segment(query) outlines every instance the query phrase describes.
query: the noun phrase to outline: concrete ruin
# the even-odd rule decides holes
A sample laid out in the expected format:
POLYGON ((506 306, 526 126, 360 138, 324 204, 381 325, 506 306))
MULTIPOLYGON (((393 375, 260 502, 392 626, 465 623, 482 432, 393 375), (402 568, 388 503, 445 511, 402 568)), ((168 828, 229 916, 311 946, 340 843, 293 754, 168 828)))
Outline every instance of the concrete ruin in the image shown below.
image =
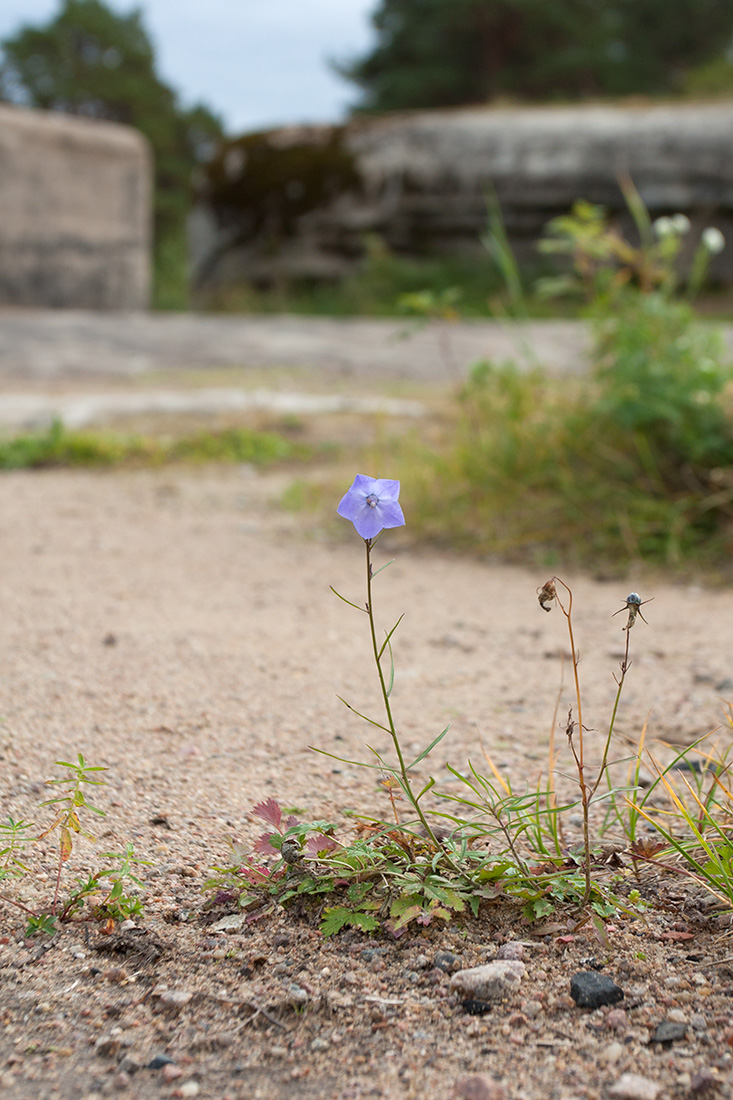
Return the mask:
MULTIPOLYGON (((283 277, 337 278, 351 271, 363 255, 365 237, 376 234, 395 253, 411 255, 477 251, 487 222, 486 191, 493 187, 501 206, 509 238, 521 259, 532 256, 546 223, 582 198, 624 215, 624 202, 617 182, 622 174, 630 175, 652 214, 686 213, 696 227, 717 224, 733 244, 733 103, 476 108, 357 118, 343 127, 300 127, 248 135, 226 144, 209 169, 190 225, 194 274, 199 285, 210 286, 246 281, 265 283, 283 277)), ((733 281, 733 248, 728 248, 712 265, 715 277, 733 281)))
POLYGON ((0 305, 126 310, 145 309, 149 303, 151 268, 151 155, 146 141, 138 132, 125 126, 0 104, 0 305))

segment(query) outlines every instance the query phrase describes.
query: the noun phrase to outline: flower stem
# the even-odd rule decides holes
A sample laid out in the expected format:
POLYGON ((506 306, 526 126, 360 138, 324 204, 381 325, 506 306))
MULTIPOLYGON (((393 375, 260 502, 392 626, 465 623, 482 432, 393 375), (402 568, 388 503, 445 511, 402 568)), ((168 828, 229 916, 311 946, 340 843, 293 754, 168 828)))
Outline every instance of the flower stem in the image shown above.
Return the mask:
POLYGON ((556 596, 558 605, 566 619, 568 627, 577 706, 578 750, 576 751, 572 737, 574 726, 569 716, 567 731, 570 745, 575 760, 581 797, 583 824, 583 832, 585 887, 582 905, 587 906, 592 895, 591 856, 589 810, 592 791, 585 778, 584 747, 584 728, 582 720, 582 700, 579 681, 578 654, 575 648, 572 620, 572 608, 573 598, 571 589, 558 576, 552 579, 564 588, 568 597, 567 609, 558 595, 556 596))
POLYGON ((382 667, 373 612, 372 585, 373 576, 371 560, 371 552, 373 540, 365 538, 367 575, 367 596, 366 609, 369 620, 373 652, 378 674, 384 704, 388 727, 397 758, 402 787, 428 838, 435 848, 446 852, 443 846, 437 839, 412 789, 406 765, 393 718, 388 689, 382 667))

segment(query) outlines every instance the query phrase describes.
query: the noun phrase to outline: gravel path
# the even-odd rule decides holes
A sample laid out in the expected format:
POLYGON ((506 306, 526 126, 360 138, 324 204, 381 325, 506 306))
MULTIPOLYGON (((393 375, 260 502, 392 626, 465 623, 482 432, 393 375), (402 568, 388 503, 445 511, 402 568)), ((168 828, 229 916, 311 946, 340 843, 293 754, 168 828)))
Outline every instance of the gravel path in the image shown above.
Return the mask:
MULTIPOLYGON (((656 905, 648 921, 616 921, 604 946, 590 930, 549 922, 525 926, 514 910, 488 905, 480 921, 420 930, 398 940, 365 940, 351 931, 325 942, 306 918, 273 918, 223 934, 205 926, 201 888, 212 865, 226 857, 228 835, 251 844, 259 830, 248 811, 268 795, 349 829, 348 810, 387 812, 369 774, 311 752, 312 744, 352 759, 364 757, 367 729, 336 700, 337 692, 367 712, 378 705, 361 618, 329 594, 328 584, 361 601, 363 556, 357 536, 335 540, 276 509, 282 474, 253 478, 231 469, 124 473, 13 473, 0 479, 2 515, 0 733, 2 806, 16 816, 45 821, 49 810, 37 810, 55 761, 80 753, 110 769, 96 800, 107 812, 95 844, 78 837, 67 874, 99 867, 98 851, 119 850, 129 839, 148 861, 146 916, 139 928, 105 939, 94 925, 72 924, 47 950, 18 936, 19 916, 7 905, 0 907, 0 1089, 11 1100, 119 1096, 229 1098, 487 1097, 491 1100, 591 1099, 733 1095, 729 952, 699 898, 691 908, 674 879, 649 886, 656 905), (521 980, 485 1017, 467 1016, 450 984, 450 971, 488 961, 507 940, 524 965, 521 980), (614 1008, 579 1009, 569 997, 571 975, 597 965, 623 987, 626 999, 614 1008), (663 1021, 678 1027, 665 1046, 652 1040, 663 1021)), ((410 752, 452 722, 430 768, 445 790, 457 792, 444 764, 482 763, 482 741, 502 771, 520 786, 544 769, 566 638, 562 618, 539 610, 534 590, 546 577, 420 551, 396 531, 379 551, 398 560, 377 582, 378 616, 385 624, 408 612, 396 640, 395 710, 410 752)), ((651 713, 649 737, 686 742, 720 722, 721 697, 732 691, 733 594, 672 585, 661 579, 632 583, 655 600, 632 636, 633 663, 619 721, 620 752, 651 713)), ((623 643, 620 618, 612 618, 627 586, 566 577, 573 584, 588 727, 600 731, 607 717, 623 643)), ((22 888, 28 901, 53 889, 53 844, 47 839, 33 863, 41 876, 22 888)), ((567 681, 560 700, 560 722, 572 697, 567 681)), ((597 753, 601 733, 588 732, 589 749, 597 753)))
MULTIPOLYGON (((353 532, 282 512, 276 504, 294 472, 259 474, 233 468, 110 473, 16 472, 1 477, 0 804, 4 813, 47 824, 45 779, 78 752, 109 769, 96 800, 108 815, 96 825, 97 842, 77 836, 63 882, 102 867, 101 854, 132 842, 147 866, 144 920, 105 936, 96 922, 74 922, 48 943, 23 939, 19 912, 0 902, 0 1094, 12 1100, 99 1100, 103 1097, 292 1100, 447 1097, 456 1100, 658 1100, 733 1096, 733 1021, 727 918, 711 916, 708 899, 655 872, 640 887, 654 905, 645 920, 617 919, 604 942, 563 915, 530 925, 501 900, 483 905, 480 919, 369 940, 350 930, 325 941, 307 914, 271 917, 224 932, 207 922, 201 889, 213 865, 227 858, 229 837, 251 845, 261 828, 249 811, 266 796, 353 830, 352 812, 384 814, 388 807, 368 772, 312 752, 313 744, 351 760, 365 758, 365 739, 387 749, 335 696, 369 713, 378 705, 362 618, 328 593, 330 584, 360 603, 363 548, 353 532), (506 950, 519 976, 483 1017, 468 1014, 450 974, 489 961, 506 950), (578 1007, 569 995, 572 975, 598 969, 622 986, 624 1001, 592 1010, 578 1007)), ((434 331, 398 341, 399 324, 270 318, 113 317, 7 312, 0 315, 0 418, 14 408, 40 419, 60 403, 84 424, 109 414, 110 400, 160 413, 160 393, 197 401, 201 416, 220 411, 213 394, 297 394, 346 402, 328 413, 350 439, 358 400, 435 402, 453 381, 434 331)), ((379 551, 397 560, 377 581, 377 618, 386 625, 406 611, 396 642, 395 710, 406 747, 416 752, 449 721, 452 731, 423 766, 448 794, 462 790, 445 766, 483 765, 483 747, 519 788, 544 771, 556 704, 559 734, 571 701, 564 620, 541 612, 534 592, 546 575, 430 553, 409 544, 409 529, 391 533, 379 551)), ((608 584, 568 575, 573 587, 589 752, 597 755, 624 646, 618 609, 630 587, 655 600, 631 637, 633 659, 618 721, 618 754, 625 755, 645 722, 661 756, 718 725, 733 690, 733 595, 646 577, 608 584)), ((561 369, 581 366, 585 337, 579 325, 533 326, 543 358, 561 369)), ((451 327, 452 352, 461 369, 481 355, 510 353, 496 325, 451 327)), ((34 874, 19 887, 28 905, 50 897, 56 872, 53 839, 48 837, 30 856, 34 874)), ((566 747, 559 742, 558 785, 571 767, 566 747)))

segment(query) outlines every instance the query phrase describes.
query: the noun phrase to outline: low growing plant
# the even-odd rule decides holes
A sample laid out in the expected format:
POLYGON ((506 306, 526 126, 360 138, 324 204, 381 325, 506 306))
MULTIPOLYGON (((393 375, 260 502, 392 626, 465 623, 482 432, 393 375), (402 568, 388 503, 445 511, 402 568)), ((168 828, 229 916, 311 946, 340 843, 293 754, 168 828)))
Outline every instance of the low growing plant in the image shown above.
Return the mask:
POLYGON ((32 907, 9 893, 0 893, 0 900, 22 911, 26 916, 26 934, 44 933, 55 934, 58 922, 64 922, 78 914, 89 901, 93 916, 110 924, 142 913, 142 905, 136 893, 130 893, 130 887, 144 886, 132 868, 148 864, 135 856, 133 845, 128 843, 122 853, 104 853, 101 857, 112 862, 113 866, 76 880, 65 898, 60 897, 64 870, 72 857, 75 835, 91 836, 81 824, 88 813, 103 819, 107 814, 89 801, 87 788, 107 785, 99 775, 106 768, 89 764, 79 752, 76 762, 58 761, 57 766, 65 770, 61 776, 46 782, 59 792, 40 804, 53 808, 54 818, 40 834, 33 833, 34 823, 15 820, 11 815, 0 827, 0 885, 25 878, 32 871, 23 859, 34 843, 54 834, 58 840, 58 853, 53 897, 46 906, 32 907))
POLYGON ((391 699, 395 675, 393 644, 402 616, 380 636, 375 615, 375 580, 391 561, 375 568, 374 551, 385 530, 402 526, 405 520, 399 502, 399 482, 358 475, 338 506, 339 514, 352 522, 366 549, 366 599, 363 604, 335 593, 350 608, 366 616, 384 715, 363 714, 345 700, 341 702, 387 741, 388 751, 368 744, 369 759, 342 761, 371 771, 389 800, 392 820, 359 815, 355 831, 348 837, 330 821, 307 822, 287 812, 272 798, 258 804, 252 813, 268 825, 251 852, 234 843, 231 861, 215 869, 206 887, 212 894, 212 903, 245 909, 248 921, 263 917, 280 905, 319 910, 321 931, 328 936, 349 925, 367 932, 381 929, 400 936, 411 923, 421 925, 477 914, 482 904, 503 899, 520 904, 525 918, 533 921, 561 907, 578 923, 591 919, 603 938, 605 920, 619 912, 636 913, 644 910, 638 888, 640 846, 635 835, 642 816, 656 830, 656 824, 636 795, 640 789, 636 783, 618 786, 611 783, 611 767, 617 768, 614 730, 624 684, 630 667, 630 632, 644 618, 642 598, 633 591, 624 602, 626 645, 604 743, 599 759, 588 759, 578 659, 572 619, 573 592, 559 577, 552 577, 537 590, 543 611, 559 606, 568 627, 575 689, 575 710, 571 709, 563 728, 575 770, 574 792, 561 803, 554 787, 559 755, 552 739, 546 780, 516 791, 485 752, 488 773, 470 762, 465 772, 448 766, 458 791, 440 791, 433 776, 417 781, 416 769, 449 733, 447 726, 410 760, 404 752, 391 699), (601 842, 613 816, 631 842, 609 851, 601 842), (572 842, 565 818, 579 810, 583 826, 580 842, 572 842))

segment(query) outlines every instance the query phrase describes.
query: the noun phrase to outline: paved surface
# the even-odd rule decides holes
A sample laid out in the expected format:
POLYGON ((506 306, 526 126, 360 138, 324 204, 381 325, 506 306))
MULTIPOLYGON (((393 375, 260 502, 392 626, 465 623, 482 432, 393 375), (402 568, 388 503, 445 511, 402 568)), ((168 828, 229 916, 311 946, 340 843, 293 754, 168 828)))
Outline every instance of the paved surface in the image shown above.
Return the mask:
MULTIPOLYGON (((398 416, 420 416, 422 409, 418 401, 399 400, 385 392, 386 383, 406 383, 409 397, 421 396, 420 384, 433 389, 457 383, 478 360, 501 362, 510 359, 527 367, 539 364, 553 374, 576 373, 587 363, 589 333, 585 323, 562 320, 533 322, 521 327, 488 321, 433 324, 418 327, 406 320, 316 318, 288 316, 239 316, 61 311, 0 310, 0 428, 21 429, 40 427, 58 418, 75 427, 149 413, 161 415, 230 413, 252 408, 303 415, 327 412, 376 412, 398 416)), ((733 351, 733 325, 723 329, 729 346, 733 351)))
POLYGON ((51 380, 64 376, 133 377, 150 371, 231 367, 305 367, 340 376, 361 375, 432 381, 450 380, 451 373, 461 373, 481 358, 522 359, 532 347, 549 370, 579 370, 588 344, 584 325, 566 321, 533 322, 523 335, 498 322, 469 322, 416 327, 406 320, 305 318, 290 316, 229 316, 134 313, 108 314, 73 311, 6 311, 0 311, 0 380, 14 376, 51 380))

